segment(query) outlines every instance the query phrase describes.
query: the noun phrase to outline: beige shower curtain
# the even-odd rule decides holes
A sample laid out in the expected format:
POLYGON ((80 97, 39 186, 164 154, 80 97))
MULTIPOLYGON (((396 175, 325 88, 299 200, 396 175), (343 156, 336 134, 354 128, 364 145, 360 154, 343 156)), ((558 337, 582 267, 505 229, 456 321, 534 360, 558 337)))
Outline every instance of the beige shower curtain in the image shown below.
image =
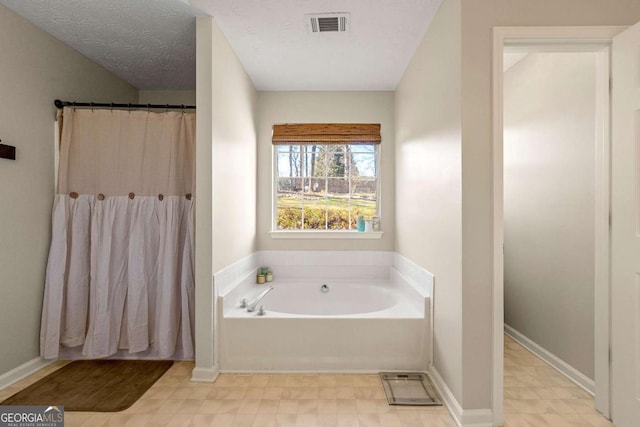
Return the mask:
POLYGON ((41 357, 85 358, 118 357, 191 359, 194 354, 194 162, 195 113, 133 111, 65 108, 59 121, 62 125, 57 195, 54 202, 52 238, 46 277, 41 328, 41 357))

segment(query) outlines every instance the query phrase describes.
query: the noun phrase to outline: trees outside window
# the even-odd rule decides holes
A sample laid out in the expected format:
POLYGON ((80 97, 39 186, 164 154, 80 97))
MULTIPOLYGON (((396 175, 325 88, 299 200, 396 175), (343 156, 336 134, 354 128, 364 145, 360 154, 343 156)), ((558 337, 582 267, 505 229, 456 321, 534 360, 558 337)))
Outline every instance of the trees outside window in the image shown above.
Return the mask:
POLYGON ((377 145, 341 144, 294 145, 275 145, 276 166, 275 170, 277 183, 275 198, 276 210, 275 228, 279 230, 348 230, 355 229, 358 215, 363 215, 367 220, 378 214, 378 186, 377 145))

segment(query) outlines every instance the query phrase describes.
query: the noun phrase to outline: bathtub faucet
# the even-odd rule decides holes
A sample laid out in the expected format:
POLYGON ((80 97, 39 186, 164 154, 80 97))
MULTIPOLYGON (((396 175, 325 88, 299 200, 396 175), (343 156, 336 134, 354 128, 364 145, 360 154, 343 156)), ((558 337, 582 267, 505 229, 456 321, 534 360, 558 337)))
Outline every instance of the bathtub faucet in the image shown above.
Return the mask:
POLYGON ((255 300, 247 304, 247 312, 253 312, 255 311, 258 304, 268 293, 274 289, 274 287, 270 286, 258 295, 255 299, 255 300))

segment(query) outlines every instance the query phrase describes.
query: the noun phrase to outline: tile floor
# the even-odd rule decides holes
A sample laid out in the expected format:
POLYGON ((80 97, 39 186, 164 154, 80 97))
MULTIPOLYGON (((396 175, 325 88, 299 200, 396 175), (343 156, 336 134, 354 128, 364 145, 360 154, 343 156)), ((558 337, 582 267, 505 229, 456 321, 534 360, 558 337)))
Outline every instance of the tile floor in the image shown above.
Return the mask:
MULTIPOLYGON (((444 407, 404 407, 387 405, 380 381, 376 375, 287 375, 283 374, 257 375, 243 375, 221 374, 214 384, 189 382, 193 364, 189 362, 176 362, 171 369, 146 392, 140 400, 127 410, 115 413, 66 412, 65 427, 98 427, 102 426, 153 427, 247 426, 362 427, 412 426, 429 427, 456 427, 454 422, 444 407)), ((593 409, 593 399, 588 395, 512 340, 505 336, 505 427, 522 427, 567 426, 596 427, 613 425, 593 409)), ((67 363, 57 362, 21 381, 0 391, 0 401, 67 363)))
POLYGON ((505 427, 544 427, 548 426, 559 427, 604 427, 613 425, 594 409, 594 401, 592 397, 531 353, 510 338, 505 336, 504 395, 505 427))
MULTIPOLYGON (((65 427, 97 427, 101 426, 134 427, 154 426, 189 427, 211 426, 215 427, 302 426, 306 427, 413 426, 456 427, 445 407, 410 407, 388 406, 378 375, 296 375, 274 374, 257 375, 221 374, 214 384, 189 382, 194 363, 177 361, 133 406, 122 412, 108 413, 65 412, 65 427)), ((65 364, 58 362, 0 392, 0 401, 65 364)))

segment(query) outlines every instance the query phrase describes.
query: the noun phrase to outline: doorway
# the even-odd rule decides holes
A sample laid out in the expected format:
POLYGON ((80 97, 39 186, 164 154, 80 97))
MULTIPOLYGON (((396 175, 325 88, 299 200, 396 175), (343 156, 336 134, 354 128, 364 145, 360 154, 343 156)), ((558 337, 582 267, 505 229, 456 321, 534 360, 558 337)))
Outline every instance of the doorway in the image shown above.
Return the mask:
MULTIPOLYGON (((596 185, 596 123, 607 122, 606 105, 596 109, 597 94, 608 87, 608 73, 598 73, 598 51, 546 51, 536 48, 506 48, 504 59, 503 163, 505 334, 565 376, 569 381, 541 365, 540 360, 522 357, 514 359, 516 345, 505 345, 505 405, 513 412, 528 411, 555 412, 577 403, 586 404, 595 393, 594 368, 595 303, 596 185), (530 405, 537 395, 542 400, 530 405), (588 393, 581 393, 572 382, 588 393)), ((603 208, 608 210, 608 202, 604 201, 603 208)), ((597 183, 606 187, 607 181, 597 183)), ((585 404, 579 410, 589 409, 585 404)))
POLYGON ((494 337, 493 402, 494 426, 503 423, 503 390, 504 362, 503 333, 505 318, 504 294, 505 189, 503 173, 505 169, 504 156, 504 97, 503 52, 519 53, 524 57, 530 54, 553 53, 592 53, 595 57, 595 74, 596 84, 594 103, 596 146, 594 152, 593 172, 595 179, 593 194, 594 211, 592 221, 593 226, 594 306, 594 327, 593 336, 595 379, 590 385, 588 376, 574 376, 573 380, 595 393, 596 409, 609 418, 609 330, 610 326, 609 303, 609 219, 610 206, 609 189, 610 176, 609 163, 610 149, 609 126, 609 47, 613 36, 620 32, 621 28, 543 28, 529 27, 525 28, 495 28, 494 33, 494 160, 494 337))

